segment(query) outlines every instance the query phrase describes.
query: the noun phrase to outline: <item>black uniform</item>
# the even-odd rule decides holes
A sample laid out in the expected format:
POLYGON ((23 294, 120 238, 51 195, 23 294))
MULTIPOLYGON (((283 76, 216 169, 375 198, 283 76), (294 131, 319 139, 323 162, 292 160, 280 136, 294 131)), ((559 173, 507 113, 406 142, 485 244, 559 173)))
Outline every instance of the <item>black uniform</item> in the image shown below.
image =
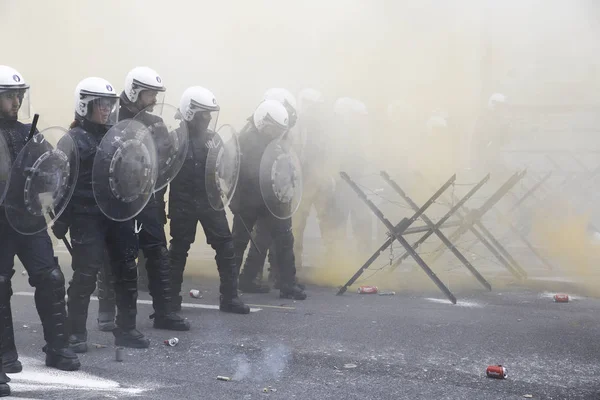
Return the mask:
POLYGON ((250 238, 249 233, 256 225, 257 231, 255 238, 264 238, 255 244, 260 248, 251 248, 242 273, 240 277, 240 286, 248 284, 255 279, 263 267, 266 254, 272 240, 274 261, 279 266, 281 286, 281 296, 303 300, 307 295, 296 285, 296 274, 295 261, 293 249, 294 241, 291 218, 283 220, 275 218, 264 203, 260 190, 260 164, 264 151, 272 139, 259 133, 253 123, 239 138, 242 155, 240 173, 237 190, 231 203, 230 208, 234 214, 233 237, 235 249, 236 263, 240 265, 250 238), (270 241, 266 233, 270 233, 270 241))
POLYGON ((184 271, 189 249, 195 240, 197 225, 199 221, 202 226, 208 243, 216 252, 215 258, 220 278, 220 290, 221 296, 220 307, 222 311, 245 314, 249 312, 249 308, 242 303, 237 293, 239 270, 235 262, 235 253, 231 233, 224 210, 216 211, 211 206, 206 192, 205 179, 205 170, 209 147, 214 144, 218 137, 199 123, 198 116, 193 120, 187 123, 190 141, 186 159, 179 173, 170 185, 169 204, 170 230, 171 238, 169 251, 172 265, 172 281, 173 291, 176 306, 181 306, 182 299, 180 295, 184 271))
POLYGON ((137 268, 135 260, 138 252, 138 240, 134 230, 134 221, 116 222, 103 215, 95 201, 92 184, 92 168, 97 148, 108 129, 103 125, 95 124, 87 120, 83 120, 69 132, 77 144, 80 160, 79 174, 74 193, 67 209, 61 218, 61 222, 70 226, 70 234, 73 251, 72 258, 74 273, 68 291, 68 318, 70 334, 69 343, 76 352, 87 352, 87 333, 86 326, 90 297, 95 288, 98 272, 103 266, 105 248, 108 252, 115 281, 116 300, 118 311, 116 322, 117 328, 113 331, 116 345, 128 347, 145 348, 149 346, 149 342, 136 328, 137 302, 137 268))
MULTIPOLYGON (((154 321, 155 328, 183 331, 190 329, 189 323, 174 313, 173 308, 170 278, 171 267, 164 226, 167 222, 164 197, 167 188, 165 188, 153 194, 146 206, 135 218, 141 227, 139 234, 139 245, 146 259, 145 266, 148 273, 148 287, 153 300, 154 313, 151 317, 154 321)), ((137 116, 137 120, 152 130, 166 129, 161 118, 148 113, 139 114, 131 102, 122 93, 119 120, 132 119, 137 116)), ((99 289, 102 300, 99 311, 103 313, 108 312, 112 305, 110 301, 112 295, 109 283, 114 280, 105 270, 98 276, 102 285, 99 289)), ((157 147, 163 145, 158 139, 161 135, 155 135, 157 147)))
MULTIPOLYGON (((35 287, 35 304, 42 323, 46 345, 43 349, 46 353, 46 365, 65 370, 75 370, 81 367, 76 355, 68 348, 66 324, 65 295, 65 279, 53 251, 51 239, 46 231, 30 235, 23 235, 16 232, 7 221, 4 207, 0 207, 0 316, 2 331, 0 331, 0 356, 3 362, 4 372, 19 372, 22 368, 19 361, 14 339, 14 334, 10 302, 12 294, 11 279, 14 274, 14 256, 18 256, 28 273, 30 286, 35 287)), ((0 134, 3 134, 8 143, 13 161, 25 145, 30 129, 30 125, 25 125, 15 120, 0 119, 0 134)))

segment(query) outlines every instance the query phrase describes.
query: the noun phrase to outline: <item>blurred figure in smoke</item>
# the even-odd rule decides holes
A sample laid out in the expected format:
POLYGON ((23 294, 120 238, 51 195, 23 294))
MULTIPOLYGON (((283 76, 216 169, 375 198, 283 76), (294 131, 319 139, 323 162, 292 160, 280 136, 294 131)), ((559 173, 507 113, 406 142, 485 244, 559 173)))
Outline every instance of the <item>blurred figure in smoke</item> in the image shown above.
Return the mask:
MULTIPOLYGON (((264 229, 255 229, 254 224, 243 226, 240 215, 236 219, 234 215, 234 231, 236 227, 245 229, 237 231, 236 258, 237 265, 241 268, 243 261, 243 256, 246 248, 250 240, 250 234, 255 236, 255 242, 259 242, 268 248, 272 247, 268 250, 269 262, 271 266, 272 279, 276 280, 277 274, 277 268, 275 259, 273 246, 270 246, 271 240, 271 235, 269 231, 264 229)), ((266 293, 270 291, 269 285, 262 283, 263 270, 267 251, 255 254, 252 254, 253 258, 263 260, 260 268, 252 269, 243 268, 240 278, 240 289, 245 292, 254 293, 266 293)), ((295 128, 297 120, 297 103, 295 97, 287 89, 281 88, 271 88, 266 91, 262 100, 271 100, 276 101, 283 105, 287 112, 289 120, 288 125, 289 129, 295 128)), ((251 116, 239 135, 242 137, 248 131, 254 127, 253 116, 251 116)), ((248 253, 256 251, 251 248, 248 253)), ((256 261, 257 265, 261 261, 256 261)))
POLYGON ((286 109, 280 102, 273 100, 265 100, 257 108, 253 116, 252 126, 243 133, 239 138, 242 155, 238 188, 229 206, 234 214, 233 235, 237 259, 240 260, 249 241, 248 232, 256 225, 255 243, 258 248, 251 247, 240 278, 240 288, 260 289, 255 284, 256 278, 263 267, 266 253, 273 242, 275 263, 279 268, 280 278, 280 297, 304 300, 307 295, 297 283, 294 250, 294 241, 291 218, 279 219, 270 212, 263 200, 260 188, 260 165, 265 150, 272 141, 283 136, 289 130, 288 113, 286 109))
POLYGON ((205 179, 205 170, 209 148, 214 147, 215 131, 220 108, 213 93, 202 87, 189 87, 182 96, 179 109, 189 132, 190 142, 186 159, 179 173, 171 183, 169 199, 169 215, 171 219, 170 232, 172 238, 170 242, 170 254, 172 266, 172 282, 175 307, 181 309, 182 298, 180 294, 188 252, 195 239, 198 221, 202 226, 208 243, 216 252, 215 258, 220 278, 220 311, 247 315, 251 310, 238 298, 238 280, 239 268, 236 262, 232 236, 224 210, 215 210, 210 204, 206 190, 205 179))
POLYGON ((299 207, 293 218, 293 226, 295 242, 294 252, 299 266, 303 265, 302 255, 303 251, 304 232, 311 209, 314 204, 320 226, 321 235, 327 246, 331 247, 334 240, 333 227, 327 225, 330 220, 325 216, 335 191, 336 182, 334 172, 329 160, 329 153, 332 145, 329 140, 327 129, 327 117, 324 98, 320 92, 314 89, 309 88, 302 90, 299 94, 299 123, 295 138, 299 142, 297 146, 301 162, 303 174, 303 197, 299 207))
POLYGON ((482 111, 478 119, 472 136, 470 149, 471 167, 483 175, 489 172, 501 171, 504 167, 501 151, 502 147, 508 143, 510 136, 510 128, 507 116, 508 106, 506 96, 499 93, 494 93, 489 99, 487 105, 482 111))
POLYGON ((373 232, 372 215, 369 209, 350 187, 339 176, 339 171, 344 171, 354 180, 360 184, 366 183, 370 180, 368 171, 372 169, 366 158, 371 145, 371 139, 367 108, 363 102, 347 97, 336 99, 334 106, 334 115, 332 129, 333 145, 330 154, 336 172, 334 194, 328 203, 327 210, 324 214, 324 223, 331 227, 335 227, 336 234, 335 254, 342 252, 347 252, 348 248, 356 249, 361 256, 370 252, 373 232), (344 243, 346 235, 346 228, 349 217, 355 242, 355 246, 348 246, 344 243))
MULTIPOLYGON (((297 268, 303 267, 303 249, 304 233, 310 212, 314 204, 316 210, 322 237, 326 245, 330 250, 335 239, 333 227, 327 225, 331 220, 325 215, 332 200, 336 184, 329 156, 331 145, 328 135, 327 126, 328 120, 325 107, 325 101, 321 92, 311 88, 301 90, 298 97, 298 123, 292 134, 293 146, 300 159, 303 175, 303 190, 302 199, 298 209, 293 217, 294 251, 297 268)), ((275 262, 274 252, 272 247, 269 253, 270 272, 268 281, 273 282, 276 289, 280 288, 278 267, 275 262)), ((258 231, 257 235, 262 232, 258 231)))
MULTIPOLYGON (((154 320, 154 328, 181 331, 186 331, 190 329, 189 323, 177 314, 173 308, 171 285, 171 267, 164 226, 167 221, 164 198, 166 187, 151 196, 149 202, 135 218, 142 225, 139 234, 139 243, 145 259, 144 268, 138 265, 139 269, 146 268, 148 279, 148 288, 153 301, 154 314, 149 317, 154 320)), ((166 129, 161 118, 150 113, 154 105, 162 103, 161 96, 166 90, 161 78, 157 72, 147 67, 136 67, 127 74, 124 89, 120 96, 119 121, 135 118, 151 129, 166 129)), ((99 311, 98 322, 100 330, 106 330, 110 328, 115 316, 111 283, 114 279, 110 274, 110 268, 102 268, 98 277, 99 291, 99 311)), ((162 144, 157 140, 157 146, 162 144)))
POLYGON ((68 207, 53 228, 56 238, 63 239, 69 229, 73 248, 72 257, 73 277, 68 290, 68 324, 70 332, 69 345, 77 353, 87 353, 87 331, 86 326, 89 308, 90 298, 95 288, 99 271, 104 265, 105 250, 108 250, 114 276, 117 308, 116 327, 113 331, 116 346, 136 348, 149 348, 149 340, 136 329, 137 303, 137 267, 135 258, 138 252, 138 239, 135 232, 133 220, 118 222, 110 219, 103 214, 96 201, 93 189, 92 174, 95 157, 103 138, 118 119, 119 97, 109 82, 101 78, 91 77, 83 80, 77 85, 74 98, 75 118, 69 132, 77 146, 80 162, 76 186, 68 207))
MULTIPOLYGON (((21 235, 10 226, 3 205, 0 210, 0 359, 2 366, 0 370, 0 394, 9 392, 5 373, 19 373, 22 369, 15 343, 11 306, 11 297, 13 293, 11 279, 14 274, 14 257, 18 256, 29 276, 29 284, 35 288, 35 305, 41 321, 46 345, 42 348, 46 355, 46 366, 68 371, 80 369, 80 363, 76 354, 68 348, 68 333, 66 327, 67 315, 65 305, 65 280, 52 247, 52 242, 46 230, 32 235, 21 235)), ((31 126, 22 123, 18 120, 29 112, 29 86, 18 71, 6 66, 0 66, 0 135, 7 146, 0 157, 7 157, 14 162, 27 142, 31 126)))

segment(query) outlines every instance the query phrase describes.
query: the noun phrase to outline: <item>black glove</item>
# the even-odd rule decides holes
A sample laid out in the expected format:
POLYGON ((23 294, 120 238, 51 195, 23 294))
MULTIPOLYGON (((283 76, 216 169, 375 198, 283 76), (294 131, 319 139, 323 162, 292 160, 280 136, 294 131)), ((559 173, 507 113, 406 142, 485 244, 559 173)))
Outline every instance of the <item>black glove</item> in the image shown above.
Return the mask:
POLYGON ((60 220, 56 221, 52 227, 52 230, 57 239, 61 240, 65 238, 67 233, 69 229, 69 224, 66 223, 60 220))

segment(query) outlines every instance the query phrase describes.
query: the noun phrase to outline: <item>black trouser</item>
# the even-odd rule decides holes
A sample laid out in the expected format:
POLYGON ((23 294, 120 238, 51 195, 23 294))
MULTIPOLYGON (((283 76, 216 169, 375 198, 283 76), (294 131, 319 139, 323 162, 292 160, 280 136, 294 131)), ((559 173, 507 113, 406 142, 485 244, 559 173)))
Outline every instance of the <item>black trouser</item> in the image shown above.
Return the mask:
POLYGON ((29 284, 35 288, 35 303, 43 328, 45 340, 52 349, 61 349, 67 347, 67 342, 65 298, 65 280, 54 254, 50 237, 46 231, 31 235, 22 235, 13 230, 9 225, 4 216, 4 210, 0 209, 1 214, 0 219, 0 316, 2 328, 0 335, 2 339, 0 346, 0 355, 5 363, 15 361, 18 357, 15 344, 10 301, 13 293, 11 279, 14 274, 14 256, 18 256, 29 275, 29 284))
POLYGON ((267 251, 272 246, 273 261, 279 268, 280 281, 282 285, 292 285, 295 281, 296 274, 295 259, 293 248, 294 244, 294 237, 292 231, 292 222, 291 218, 283 220, 275 218, 264 206, 250 210, 234 215, 234 222, 233 235, 236 252, 236 259, 241 263, 245 249, 250 238, 243 224, 250 230, 254 227, 253 237, 257 247, 251 245, 242 273, 243 279, 253 280, 257 277, 263 268, 267 251))
POLYGON ((90 297, 96 287, 96 279, 99 271, 103 266, 105 248, 108 252, 114 277, 117 311, 116 325, 124 330, 136 329, 137 304, 137 269, 135 261, 138 250, 138 241, 134 229, 134 221, 115 222, 102 215, 72 214, 72 223, 70 229, 71 242, 73 247, 72 262, 74 271, 73 278, 68 290, 68 311, 70 334, 85 334, 90 297))
MULTIPOLYGON (((171 282, 174 296, 180 294, 186 262, 191 245, 195 240, 198 221, 202 226, 208 243, 216 252, 215 258, 221 281, 220 292, 225 298, 237 297, 237 281, 239 269, 235 262, 235 255, 232 237, 224 210, 216 211, 209 206, 203 207, 172 204, 169 211, 170 223, 170 232, 171 238, 169 252, 171 257, 172 271, 171 282)), ((175 300, 182 301, 181 295, 175 300)))
MULTIPOLYGON (((164 228, 166 221, 163 203, 152 201, 144 209, 135 219, 141 228, 139 235, 139 245, 145 258, 145 267, 148 274, 148 287, 153 300, 153 306, 156 313, 164 315, 169 312, 172 298, 170 281, 171 267, 164 228)), ((109 300, 114 297, 111 286, 104 283, 114 281, 110 274, 110 268, 105 268, 100 270, 99 285, 100 311, 114 311, 114 305, 109 300)))

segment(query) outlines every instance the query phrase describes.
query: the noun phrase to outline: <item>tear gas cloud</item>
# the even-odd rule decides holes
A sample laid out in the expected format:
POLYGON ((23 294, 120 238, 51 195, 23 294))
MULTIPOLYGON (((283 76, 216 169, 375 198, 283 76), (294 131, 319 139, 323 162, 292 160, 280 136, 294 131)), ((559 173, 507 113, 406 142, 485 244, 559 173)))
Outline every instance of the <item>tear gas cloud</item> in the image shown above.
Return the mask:
MULTIPOLYGON (((241 127, 269 87, 284 87, 295 93, 308 86, 324 92, 329 114, 337 97, 348 96, 363 100, 369 111, 367 127, 361 134, 361 156, 373 171, 385 169, 403 182, 409 168, 424 172, 434 185, 445 181, 452 172, 470 166, 470 143, 477 120, 493 92, 504 93, 513 105, 598 104, 598 25, 599 6, 593 1, 506 0, 502 1, 459 0, 450 2, 431 0, 351 0, 303 1, 279 0, 172 1, 146 0, 87 2, 72 0, 45 2, 33 0, 1 0, 0 5, 0 30, 4 35, 2 63, 16 67, 30 83, 33 109, 41 115, 42 126, 58 125, 67 126, 73 118, 73 92, 78 81, 89 76, 103 76, 121 90, 126 73, 135 66, 148 65, 160 73, 167 87, 166 102, 176 105, 186 86, 202 85, 214 92, 222 108, 219 122, 241 127), (427 129, 427 122, 433 113, 447 117, 448 127, 427 129)), ((322 283, 338 284, 365 260, 345 248, 335 257, 329 257, 316 280, 322 283)), ((431 186, 407 177, 405 190, 419 203, 433 193, 431 186)), ((392 218, 406 216, 407 210, 383 201, 392 218)), ((566 139, 558 134, 541 138, 546 149, 566 139)), ((372 189, 384 185, 380 180, 357 177, 361 184, 372 189)), ((339 165, 323 169, 322 176, 337 176, 339 165)), ((195 247, 205 246, 203 238, 197 238, 195 247)), ((212 262, 205 270, 215 272, 212 262)), ((351 191, 344 199, 354 197, 351 191)))

